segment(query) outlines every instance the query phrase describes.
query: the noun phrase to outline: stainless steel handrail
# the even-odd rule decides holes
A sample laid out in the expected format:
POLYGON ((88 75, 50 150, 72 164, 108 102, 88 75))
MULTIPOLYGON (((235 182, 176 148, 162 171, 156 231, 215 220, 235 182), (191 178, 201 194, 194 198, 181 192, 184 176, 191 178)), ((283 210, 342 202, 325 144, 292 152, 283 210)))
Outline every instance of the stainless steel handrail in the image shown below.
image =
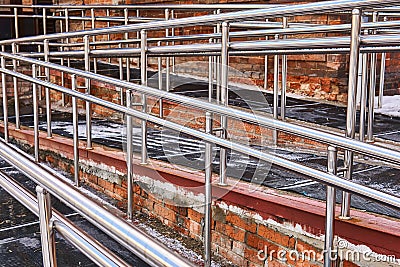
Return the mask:
POLYGON ((124 220, 113 215, 106 209, 98 205, 92 200, 85 196, 74 187, 56 178, 50 173, 34 162, 14 149, 8 144, 0 140, 0 156, 24 174, 35 181, 38 184, 47 190, 65 204, 77 211, 95 226, 117 241, 122 245, 144 261, 152 266, 193 266, 188 261, 177 254, 171 251, 163 245, 149 237, 133 225, 128 223, 124 220))
MULTIPOLYGON (((82 77, 107 83, 120 87, 134 90, 139 93, 187 105, 187 106, 209 111, 217 114, 226 116, 255 124, 309 139, 340 148, 346 149, 378 159, 396 164, 400 164, 400 153, 392 150, 362 142, 353 139, 342 137, 332 134, 323 132, 303 126, 298 125, 294 125, 288 122, 273 119, 265 116, 254 114, 244 111, 207 102, 207 104, 201 100, 172 93, 145 86, 135 84, 117 79, 96 74, 51 63, 28 58, 3 52, 0 52, 0 56, 11 59, 15 59, 20 61, 45 67, 71 74, 75 74, 82 77)), ((10 75, 16 75, 10 71, 2 68, 1 72, 10 75)), ((17 78, 26 77, 21 74, 17 78)), ((49 86, 52 84, 45 84, 49 86)))
POLYGON ((208 25, 226 21, 228 22, 233 20, 237 21, 249 19, 267 18, 276 17, 312 14, 318 13, 349 10, 356 7, 370 7, 394 4, 398 2, 395 0, 339 0, 335 1, 331 1, 296 5, 280 7, 275 7, 268 9, 263 9, 224 13, 216 15, 209 15, 198 17, 181 18, 167 21, 159 21, 148 23, 142 23, 131 25, 113 27, 101 29, 94 29, 82 32, 70 32, 20 38, 0 41, 0 45, 5 45, 19 42, 38 41, 46 39, 51 40, 62 38, 68 38, 81 37, 85 35, 93 36, 97 35, 130 32, 137 32, 141 30, 149 30, 170 28, 183 26, 208 25))
MULTIPOLYGON (((76 246, 90 259, 100 266, 130 266, 128 264, 103 245, 76 226, 69 220, 60 213, 53 209, 54 218, 53 219, 54 227, 70 242, 76 246)), ((0 186, 3 188, 12 196, 37 216, 39 216, 39 210, 37 200, 30 191, 27 190, 12 178, 4 173, 0 172, 0 186)), ((54 179, 58 179, 55 176, 54 179)))
MULTIPOLYGON (((400 198, 344 179, 335 175, 314 169, 276 156, 272 154, 254 149, 248 146, 224 139, 165 120, 146 113, 129 108, 89 95, 82 93, 22 74, 0 68, 0 72, 52 89, 89 102, 95 104, 144 120, 163 126, 169 129, 176 130, 202 140, 208 142, 239 152, 302 174, 329 185, 379 202, 396 208, 400 208, 400 198)), ((352 143, 356 143, 363 149, 353 149, 351 144, 342 146, 340 141, 335 144, 340 147, 394 163, 400 164, 400 153, 390 150, 371 145, 347 138, 342 138, 337 136, 331 137, 333 135, 315 131, 322 135, 329 136, 333 139, 343 139, 347 142, 352 143), (380 152, 386 155, 383 157, 376 156, 380 152), (368 147, 365 151, 366 146, 368 147)), ((30 168, 36 165, 30 164, 24 165, 24 161, 18 162, 12 161, 13 153, 7 145, 0 143, 0 155, 27 175, 33 177, 39 176, 41 174, 33 175, 35 168, 30 168)), ((237 110, 213 104, 207 103, 206 110, 232 117, 237 117, 237 110), (220 112, 227 108, 230 112, 220 112)), ((310 133, 311 129, 272 119, 272 123, 276 122, 290 125, 291 128, 303 130, 310 133)), ((49 190, 57 195, 64 196, 59 190, 49 190)), ((37 178, 47 189, 48 185, 42 179, 37 178)), ((255 117, 261 118, 259 116, 247 113, 253 121, 255 117)), ((67 197, 63 201, 69 201, 71 197, 67 197)), ((195 99, 184 97, 188 100, 194 101, 195 99)), ((144 89, 149 89, 151 88, 140 86, 144 89)), ((164 95, 163 99, 170 99, 164 95)), ((263 117, 264 121, 269 118, 263 117)), ((81 207, 80 210, 86 210, 81 207)), ((205 102, 201 101, 205 106, 205 102)))

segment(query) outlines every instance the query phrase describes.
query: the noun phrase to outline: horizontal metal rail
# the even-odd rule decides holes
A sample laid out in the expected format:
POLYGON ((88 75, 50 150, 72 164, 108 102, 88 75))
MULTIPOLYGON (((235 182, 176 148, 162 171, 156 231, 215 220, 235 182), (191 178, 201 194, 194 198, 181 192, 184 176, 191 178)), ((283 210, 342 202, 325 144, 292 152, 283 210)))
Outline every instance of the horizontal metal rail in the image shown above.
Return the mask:
MULTIPOLYGON (((130 266, 125 262, 107 248, 96 240, 90 236, 57 211, 53 209, 53 217, 54 226, 60 234, 75 246, 90 259, 99 266, 130 266)), ((19 184, 12 178, 4 173, 0 172, 0 186, 7 192, 37 216, 40 214, 36 197, 32 195, 32 193, 19 184)), ((55 176, 54 179, 58 179, 55 176)))
POLYGON ((144 261, 153 266, 192 266, 192 264, 145 234, 139 229, 114 215, 84 195, 71 185, 60 180, 24 155, 19 152, 3 141, 0 141, 0 156, 17 169, 48 191, 62 202, 78 212, 90 222, 122 245, 144 261))
MULTIPOLYGON (((292 50, 302 50, 300 51, 292 51, 296 54, 303 53, 312 53, 313 49, 327 49, 326 52, 333 53, 343 52, 349 50, 350 41, 350 37, 329 37, 325 38, 292 39, 280 40, 255 41, 237 42, 229 42, 229 51, 232 55, 235 51, 241 54, 249 50, 251 54, 256 54, 260 55, 267 54, 271 54, 275 53, 267 51, 274 51, 278 49, 287 51, 290 55, 292 50), (344 48, 344 50, 334 50, 344 48)), ((147 47, 147 52, 148 56, 165 56, 169 54, 176 56, 182 53, 185 55, 192 56, 192 53, 220 53, 222 46, 220 43, 212 44, 203 43, 205 44, 177 45, 153 46, 147 47)), ((365 46, 377 46, 381 47, 380 52, 386 51, 383 47, 387 46, 389 51, 395 51, 400 49, 400 35, 369 35, 361 37, 361 49, 365 46)), ((116 57, 129 57, 140 56, 141 48, 115 48, 113 49, 94 49, 89 52, 90 56, 95 57, 105 57, 109 56, 116 57)), ((58 57, 70 57, 81 58, 85 56, 85 51, 81 50, 76 50, 72 51, 64 51, 60 52, 56 51, 47 53, 49 56, 58 57)), ((22 53, 23 56, 32 57, 44 57, 44 53, 22 53)), ((378 48, 366 47, 365 52, 373 51, 378 48)))
POLYGON ((5 45, 14 43, 34 41, 51 40, 65 38, 81 37, 85 35, 94 36, 104 34, 109 34, 129 32, 138 32, 141 30, 146 30, 163 29, 175 27, 201 25, 208 25, 226 21, 228 22, 233 20, 238 21, 242 21, 248 19, 252 19, 278 17, 300 15, 308 15, 318 13, 327 13, 337 11, 349 10, 354 8, 371 7, 395 4, 399 2, 396 0, 338 0, 336 1, 330 1, 304 4, 288 6, 280 6, 267 9, 259 9, 242 11, 197 17, 182 18, 164 21, 159 21, 148 23, 140 23, 132 25, 117 26, 108 28, 90 30, 81 32, 68 32, 37 36, 26 37, 15 39, 4 40, 0 41, 0 45, 5 45))
MULTIPOLYGON (((236 109, 207 102, 197 99, 168 92, 145 86, 135 84, 117 79, 96 74, 51 63, 28 58, 3 52, 0 52, 0 55, 10 59, 15 59, 20 61, 61 71, 66 73, 75 74, 82 77, 107 83, 115 86, 121 88, 131 89, 139 93, 183 104, 192 107, 252 123, 268 128, 273 129, 340 148, 349 150, 381 160, 396 164, 400 164, 400 153, 392 150, 369 144, 349 138, 342 137, 332 134, 323 132, 299 125, 295 125, 290 123, 236 109)), ((4 69, 0 69, 0 72, 26 80, 33 82, 34 81, 43 85, 59 91, 70 94, 69 90, 50 83, 47 83, 19 73, 15 73, 9 70, 4 69)), ((125 109, 121 110, 119 105, 104 101, 96 104, 104 105, 112 109, 124 112, 125 109)), ((101 101, 95 97, 96 101, 101 101)), ((90 97, 83 95, 81 97, 90 97)))
MULTIPOLYGON (((136 118, 160 125, 172 130, 176 130, 194 137, 259 159, 307 176, 323 183, 348 192, 354 193, 392 207, 400 208, 400 198, 344 179, 335 175, 314 169, 277 156, 273 154, 251 148, 251 147, 224 139, 165 120, 152 115, 129 108, 89 95, 82 93, 28 76, 23 74, 3 69, 0 69, 3 73, 76 97, 82 100, 108 108, 136 118)), ((60 197, 61 200, 68 205, 69 201, 79 212, 92 215, 103 211, 91 210, 83 203, 78 203, 74 197, 77 197, 77 191, 72 188, 66 188, 62 186, 56 181, 52 183, 49 175, 32 162, 26 160, 19 155, 4 142, 0 142, 0 155, 8 162, 14 166, 26 175, 35 179, 37 183, 41 184, 53 194, 60 197), (55 189, 54 186, 60 186, 55 189)), ((399 164, 400 162, 400 153, 390 150, 370 145, 347 138, 342 138, 317 131, 318 135, 327 136, 333 139, 341 139, 351 143, 356 143, 364 149, 354 149, 351 145, 340 142, 336 142, 338 146, 346 149, 356 151, 368 155, 375 156, 384 154, 384 156, 378 158, 399 164)), ((199 101, 210 111, 230 116, 237 117, 237 110, 199 101), (229 112, 220 112, 224 110, 229 110, 229 112)), ((89 216, 86 218, 99 227, 100 221, 107 232, 111 229, 115 229, 115 225, 106 219, 105 221, 99 216, 89 216), (94 218, 99 219, 94 222, 94 218)), ((121 238, 126 230, 126 224, 119 222, 120 229, 115 233, 117 241, 125 242, 121 238)), ((293 129, 308 131, 310 134, 311 129, 287 123, 285 123, 293 129)), ((132 247, 138 247, 136 235, 129 240, 132 247)), ((247 113, 252 122, 257 117, 264 120, 268 118, 247 113)), ((284 122, 272 120, 270 126, 274 127, 274 123, 279 124, 283 124, 284 122)), ((142 248, 132 252, 143 253, 142 245, 138 244, 142 248)), ((195 99, 184 97, 188 100, 195 101, 195 99)), ((163 98, 168 99, 164 94, 163 98)), ((131 248, 128 244, 127 249, 131 248)), ((148 87, 141 87, 148 89, 148 87)))

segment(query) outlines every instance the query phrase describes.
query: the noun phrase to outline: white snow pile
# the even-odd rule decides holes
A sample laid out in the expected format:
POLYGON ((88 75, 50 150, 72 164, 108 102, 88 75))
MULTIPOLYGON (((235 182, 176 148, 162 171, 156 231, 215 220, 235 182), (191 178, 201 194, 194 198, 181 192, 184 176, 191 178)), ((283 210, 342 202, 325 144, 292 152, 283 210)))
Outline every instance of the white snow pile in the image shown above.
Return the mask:
POLYGON ((383 96, 382 107, 383 108, 377 108, 378 98, 379 97, 375 97, 375 113, 377 113, 389 116, 396 117, 400 117, 400 95, 396 95, 392 96, 383 96))

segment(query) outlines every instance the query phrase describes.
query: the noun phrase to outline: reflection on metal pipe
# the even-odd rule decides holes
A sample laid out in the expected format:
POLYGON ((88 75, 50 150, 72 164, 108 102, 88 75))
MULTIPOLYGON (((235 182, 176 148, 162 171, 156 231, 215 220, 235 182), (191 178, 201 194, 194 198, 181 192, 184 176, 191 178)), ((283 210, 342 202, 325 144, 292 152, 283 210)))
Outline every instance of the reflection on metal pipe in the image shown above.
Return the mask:
MULTIPOLYGON (((126 131, 127 135, 126 136, 127 170, 127 189, 128 199, 127 216, 130 221, 132 219, 133 211, 133 185, 134 187, 133 180, 133 127, 133 123, 132 116, 128 115, 126 117, 126 123, 127 121, 126 127, 127 127, 126 131)), ((126 90, 126 104, 127 108, 131 108, 132 106, 132 98, 131 100, 132 95, 130 90, 126 90)))
POLYGON ((36 187, 37 196, 39 211, 39 216, 41 239, 42 249, 43 265, 46 267, 56 267, 57 265, 55 243, 55 234, 53 230, 53 226, 51 221, 52 215, 52 210, 51 205, 50 194, 46 190, 39 186, 36 187))
MULTIPOLYGON (((141 56, 140 61, 141 67, 140 65, 141 73, 141 85, 147 86, 147 32, 143 30, 140 32, 141 36, 141 56)), ((141 136, 142 140, 141 149, 141 164, 147 164, 148 155, 147 152, 147 122, 145 119, 141 121, 141 136)), ((142 111, 143 113, 147 113, 147 97, 144 93, 141 96, 142 111)))
MULTIPOLYGON (((204 230, 204 251, 205 249, 204 255, 205 259, 204 260, 204 266, 207 267, 211 266, 211 240, 212 242, 211 234, 212 212, 212 151, 212 143, 205 142, 205 154, 204 158, 205 170, 205 207, 204 230)), ((208 134, 212 134, 212 113, 206 111, 206 119, 205 132, 208 134)))
POLYGON ((365 141, 365 129, 366 115, 367 95, 368 77, 367 73, 368 69, 368 54, 364 53, 362 56, 362 67, 361 86, 360 113, 360 123, 359 136, 359 140, 363 142, 365 141))
MULTIPOLYGON (((92 149, 92 120, 91 116, 92 112, 92 105, 90 102, 86 102, 86 149, 92 149)), ((84 49, 85 55, 84 59, 85 67, 85 71, 90 71, 90 51, 89 36, 85 34, 84 39, 84 49)), ((91 93, 91 80, 87 78, 85 80, 85 86, 86 94, 90 95, 91 93)))
MULTIPOLYGON (((281 83, 281 111, 280 115, 282 120, 285 120, 286 108, 286 99, 287 79, 287 55, 282 55, 282 64, 281 83)), ((288 18, 286 17, 284 17, 282 18, 283 28, 287 28, 288 26, 288 18)), ((286 35, 283 35, 282 39, 286 39, 286 35)))
MULTIPOLYGON (((273 95, 273 117, 276 121, 278 118, 278 110, 279 90, 279 55, 274 55, 274 76, 273 95)), ((277 130, 273 130, 273 145, 277 146, 278 142, 278 134, 277 130)), ((276 40, 280 37, 277 35, 275 35, 275 40, 276 40)))
MULTIPOLYGON (((72 103, 73 131, 73 143, 74 165, 74 177, 75 185, 78 186, 80 185, 79 176, 79 143, 78 118, 79 115, 78 110, 77 101, 76 97, 72 97, 72 103)), ((76 91, 77 89, 76 83, 77 83, 75 74, 74 73, 71 77, 72 90, 76 91)))
MULTIPOLYGON (((39 162, 39 111, 37 83, 32 83, 33 101, 33 111, 34 131, 34 157, 36 162, 39 162)), ((32 77, 35 78, 37 77, 37 72, 36 65, 32 63, 32 77)))
MULTIPOLYGON (((46 87, 45 88, 46 110, 47 124, 47 138, 52 138, 52 130, 51 126, 52 116, 51 99, 50 88, 46 87)), ((50 52, 49 46, 49 42, 46 38, 46 40, 44 40, 44 56, 45 62, 49 62, 49 50, 50 52)), ((49 67, 44 69, 45 73, 45 81, 49 82, 50 80, 50 71, 49 67)))
MULTIPOLYGON (((332 260, 336 258, 335 252, 333 247, 334 233, 335 207, 336 205, 336 192, 335 188, 331 186, 326 186, 326 205, 325 228, 324 253, 323 257, 324 267, 334 267, 332 260)), ((330 146, 328 148, 328 172, 336 176, 337 168, 337 148, 330 146)))
MULTIPOLYGON (((349 71, 348 94, 347 112, 346 125, 346 137, 354 139, 355 135, 356 109, 356 102, 357 80, 357 73, 359 57, 361 21, 361 11, 358 9, 354 9, 352 13, 352 29, 351 33, 350 56, 349 71)), ((348 181, 352 179, 353 164, 353 152, 346 149, 344 157, 345 177, 348 181)), ((349 192, 343 192, 341 216, 344 219, 350 219, 350 206, 351 198, 349 192)))
MULTIPOLYGON (((13 77, 13 87, 14 97, 15 117, 15 121, 16 119, 15 125, 16 129, 20 129, 20 124, 21 126, 20 119, 20 111, 18 85, 18 81, 16 77, 13 77)), ((13 67, 13 71, 16 72, 17 70, 17 60, 13 59, 12 62, 13 67)), ((15 54, 17 53, 17 47, 16 43, 12 43, 12 53, 15 54)))
MULTIPOLYGON (((2 91, 3 114, 4 134, 4 138, 5 142, 9 143, 9 139, 8 120, 8 102, 7 91, 6 80, 6 76, 3 72, 1 75, 2 91)), ((6 68, 6 64, 5 59, 2 55, 1 60, 1 68, 4 69, 6 68)), ((2 46, 2 50, 4 50, 4 46, 2 46)))
MULTIPOLYGON (((229 46, 229 24, 226 22, 222 22, 222 37, 221 62, 220 66, 221 74, 221 104, 225 106, 229 106, 229 91, 228 87, 229 69, 229 56, 228 52, 229 46)), ((220 148, 220 170, 219 185, 227 185, 227 160, 228 156, 226 148, 220 148)), ((228 138, 227 127, 228 129, 228 118, 224 114, 221 118, 221 138, 225 139, 228 138)))

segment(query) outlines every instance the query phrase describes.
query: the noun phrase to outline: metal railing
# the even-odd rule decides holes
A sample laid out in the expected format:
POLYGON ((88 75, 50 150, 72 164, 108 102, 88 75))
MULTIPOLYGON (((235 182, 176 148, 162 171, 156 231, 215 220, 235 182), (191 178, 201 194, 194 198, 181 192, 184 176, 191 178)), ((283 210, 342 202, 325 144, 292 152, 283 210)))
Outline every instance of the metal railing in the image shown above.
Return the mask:
MULTIPOLYGON (((206 204, 205 213, 205 264, 210 265, 211 255, 211 180, 210 152, 213 144, 221 147, 221 162, 220 185, 227 184, 226 175, 226 160, 225 149, 230 149, 277 165, 302 174, 328 185, 325 250, 330 251, 333 245, 333 228, 335 197, 334 188, 350 192, 396 208, 400 208, 400 198, 386 193, 357 184, 351 181, 353 154, 357 153, 398 165, 400 164, 400 153, 392 150, 355 140, 355 120, 357 85, 360 66, 366 76, 366 61, 359 66, 360 53, 381 53, 387 51, 399 51, 399 36, 383 34, 361 36, 361 29, 370 29, 377 30, 399 26, 398 22, 377 22, 362 24, 360 9, 353 10, 351 25, 329 26, 315 26, 303 28, 285 28, 284 18, 282 29, 265 30, 234 33, 229 31, 230 24, 247 19, 280 17, 348 10, 357 7, 373 7, 398 2, 396 1, 332 1, 328 2, 289 6, 279 6, 266 9, 245 11, 163 21, 159 21, 76 32, 60 33, 1 41, 3 48, 1 54, 2 90, 6 91, 5 76, 9 76, 31 82, 33 86, 34 111, 35 159, 39 159, 38 101, 39 96, 37 86, 45 87, 47 93, 50 89, 72 96, 73 110, 75 183, 79 186, 79 158, 77 124, 78 116, 76 103, 77 99, 86 101, 87 129, 87 147, 91 149, 91 104, 96 104, 127 115, 127 140, 132 140, 132 117, 142 120, 142 147, 141 154, 142 164, 147 162, 147 122, 158 124, 170 129, 179 131, 206 142, 205 163, 206 204), (278 116, 278 96, 279 54, 287 55, 293 53, 350 53, 346 138, 284 121, 285 106, 283 97, 281 109, 281 121, 278 116), (247 54, 274 55, 274 94, 273 117, 263 116, 228 107, 228 60, 230 55, 247 54), (329 145, 328 152, 328 172, 320 171, 226 139, 224 135, 227 127, 227 118, 244 121, 274 130, 275 142, 277 142, 277 132, 284 132, 329 145), (217 99, 222 104, 216 104, 183 96, 153 88, 147 87, 147 57, 154 56, 159 57, 191 56, 194 55, 209 55, 209 65, 210 101, 212 97, 213 84, 217 83, 217 99), (161 100, 166 100, 203 110, 206 121, 206 128, 205 132, 192 129, 147 113, 146 98, 150 96, 161 100), (90 60, 97 57, 140 57, 141 85, 131 83, 129 78, 125 81, 108 77, 90 72, 90 60), (216 23, 221 23, 220 32, 207 35, 195 36, 164 37, 160 39, 147 38, 147 31, 195 25, 209 25, 217 27, 216 23), (332 29, 351 33, 351 36, 301 39, 234 42, 229 40, 234 36, 241 37, 260 36, 276 34, 285 35, 302 32, 313 33, 328 32, 332 29), (109 84, 127 91, 126 106, 106 101, 90 95, 90 82, 95 80, 109 84), (133 40, 125 37, 126 42, 140 43, 139 48, 91 49, 91 46, 114 44, 107 41, 90 41, 90 37, 113 33, 125 34, 129 32, 139 32, 141 37, 133 40), (71 38, 83 37, 84 50, 54 52, 49 49, 51 41, 71 38), (30 42, 43 42, 43 52, 18 55, 16 47, 12 54, 5 52, 5 46, 10 45, 14 47, 30 42), (83 57, 85 62, 85 71, 79 70, 49 62, 51 58, 64 58, 70 59, 83 57), (71 89, 49 82, 49 69, 70 75, 72 82, 71 89), (337 148, 345 150, 345 179, 337 175, 337 148), (206 43, 176 46, 167 44, 181 39, 202 40, 211 38, 211 43, 206 43), (213 135, 212 120, 215 115, 221 116, 222 133, 220 137, 213 135), (18 72, 16 67, 18 62, 32 65, 32 77, 18 72), (141 94, 140 111, 133 109, 131 95, 133 91, 141 94), (86 94, 77 91, 76 77, 85 79, 86 94), (44 68, 46 81, 41 80, 37 76, 37 68, 44 68), (166 42, 165 46, 147 46, 149 41, 166 42), (6 60, 11 60, 14 66, 12 71, 6 68, 6 60), (45 61, 27 57, 42 57, 45 61), (213 43, 214 39, 220 39, 220 43, 213 43), (221 59, 212 58, 217 56, 221 59)), ((132 142, 127 142, 128 218, 132 216, 133 196, 132 142)), ((8 151, 7 146, 0 144, 0 154, 15 165, 17 156, 8 151)), ((8 117, 6 109, 7 95, 3 93, 4 126, 6 143, 8 140, 8 117)), ((46 94, 48 134, 51 138, 51 115, 50 96, 46 94)), ((349 195, 344 194, 345 198, 342 207, 342 217, 349 217, 350 207, 349 195)), ((35 165, 24 167, 20 163, 17 167, 29 176, 39 180, 30 169, 35 165)), ((324 266, 330 266, 330 257, 326 253, 324 266)), ((370 97, 368 115, 373 114, 370 97)), ((366 103, 364 95, 362 102, 365 113, 366 103)), ((372 129, 373 118, 369 118, 368 123, 372 129)), ((46 184, 45 188, 52 192, 50 185, 46 184)), ((371 65, 373 70, 376 63, 372 60, 371 65)), ((282 77, 286 72, 282 66, 282 77)), ((370 86, 370 92, 374 92, 374 87, 370 86)), ((363 81, 363 91, 367 87, 363 81)), ((368 135, 373 134, 370 128, 368 135)), ((119 69, 122 69, 120 60, 119 69)))

